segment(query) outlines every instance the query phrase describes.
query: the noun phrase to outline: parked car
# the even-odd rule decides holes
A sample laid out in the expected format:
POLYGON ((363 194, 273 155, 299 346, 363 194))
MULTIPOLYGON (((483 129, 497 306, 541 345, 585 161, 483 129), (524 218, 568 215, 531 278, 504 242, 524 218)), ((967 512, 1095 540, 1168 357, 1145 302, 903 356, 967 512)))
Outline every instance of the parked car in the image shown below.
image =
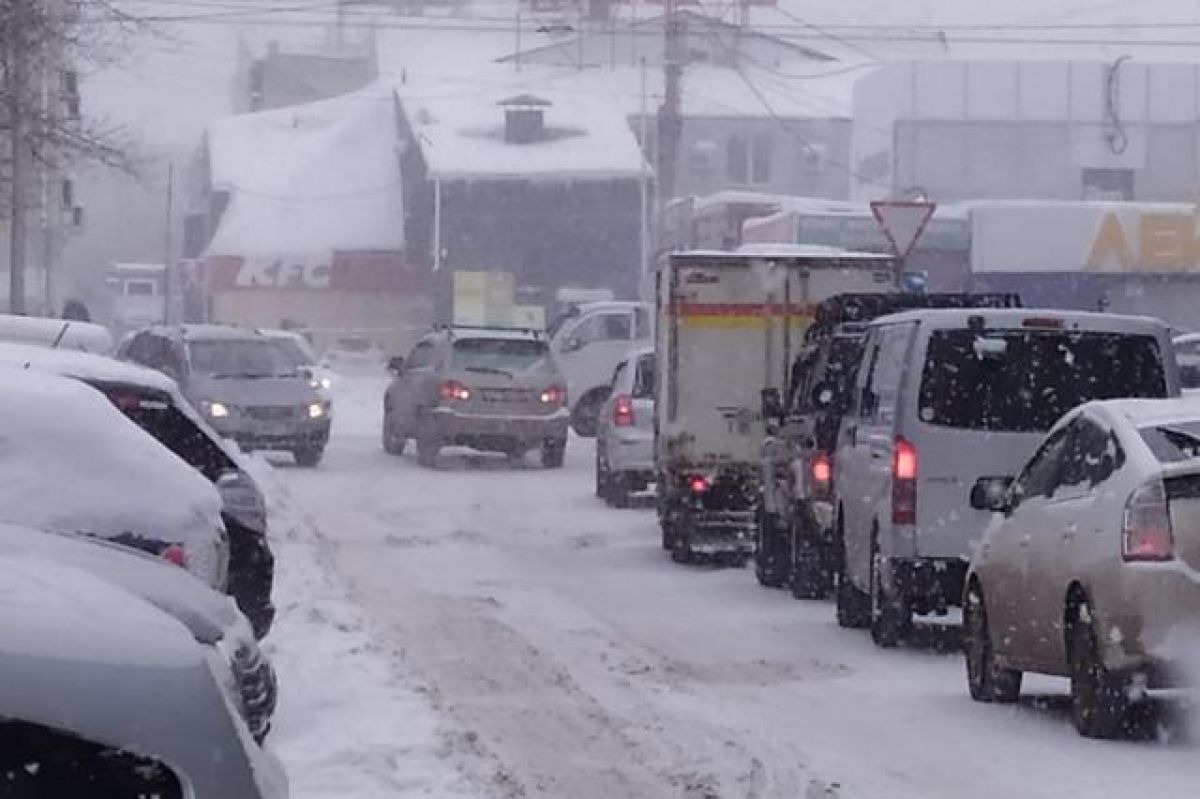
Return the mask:
POLYGON ((113 347, 113 338, 108 329, 98 324, 82 321, 42 317, 31 317, 6 314, 0 314, 0 342, 31 344, 103 354, 110 352, 113 347))
POLYGON ((1023 671, 1070 677, 1073 719, 1081 735, 1106 738, 1120 733, 1130 707, 1144 691, 1183 685, 1197 677, 1181 666, 1183 640, 1200 641, 1200 402, 1190 399, 1093 402, 1070 413, 1055 426, 1006 492, 977 492, 976 503, 996 512, 970 566, 964 608, 968 682, 972 698, 986 702, 1014 702, 1019 694, 1023 671))
POLYGON ((318 390, 323 398, 332 404, 333 371, 322 361, 307 338, 299 332, 277 329, 264 329, 260 331, 266 336, 278 342, 285 353, 294 360, 302 374, 306 372, 314 389, 318 390))
POLYGON ((545 340, 538 332, 492 328, 445 327, 433 330, 420 339, 407 359, 394 358, 390 365, 395 376, 384 395, 383 449, 390 454, 402 455, 408 439, 415 439, 419 464, 433 467, 443 446, 466 446, 485 451, 501 452, 518 459, 531 449, 540 449, 543 465, 551 469, 563 466, 567 437, 566 387, 545 340))
POLYGON ((186 568, 209 586, 224 591, 227 581, 229 551, 218 492, 207 480, 130 421, 104 396, 76 380, 0 366, 4 389, 0 394, 0 521, 48 530, 87 534, 143 549, 186 568))
POLYGON ((838 494, 836 535, 842 543, 842 570, 837 589, 838 622, 847 627, 869 626, 875 643, 890 647, 907 636, 914 614, 942 613, 961 602, 968 559, 990 516, 969 502, 978 482, 1014 473, 1037 445, 1043 434, 1067 411, 1089 400, 1125 397, 1160 398, 1179 395, 1179 382, 1166 325, 1156 319, 1065 311, 972 309, 910 311, 872 321, 851 405, 841 424, 834 479, 838 494))
POLYGON ((238 706, 253 736, 260 744, 269 733, 277 698, 276 676, 271 664, 259 647, 249 623, 227 596, 217 592, 175 567, 139 550, 86 536, 50 532, 0 523, 0 558, 35 558, 88 572, 145 600, 185 625, 199 643, 213 647, 230 669, 237 690, 238 706))
POLYGON ((644 490, 655 478, 654 448, 655 354, 652 346, 632 350, 616 367, 606 400, 599 413, 597 434, 595 474, 597 496, 617 507, 629 507, 631 493, 644 490))
POLYGON ((217 325, 156 326, 139 332, 122 343, 117 356, 166 373, 178 383, 182 392, 220 434, 236 441, 244 450, 290 451, 300 466, 316 466, 321 461, 330 433, 330 404, 273 340, 257 331, 217 325))
POLYGON ((1200 333, 1189 333, 1176 336, 1173 340, 1173 346, 1179 370, 1182 388, 1185 392, 1200 391, 1200 333))
POLYGON ((99 796, 216 799, 283 799, 288 795, 286 778, 277 759, 255 742, 238 709, 237 677, 211 645, 200 643, 179 621, 141 598, 87 572, 40 558, 0 556, 0 769, 5 776, 5 796, 66 797, 99 796))
POLYGON ((358 335, 338 337, 323 353, 322 362, 325 366, 334 370, 365 371, 382 370, 385 366, 387 359, 383 350, 369 337, 358 335))
POLYGON ((78 379, 103 393, 130 419, 214 484, 222 500, 222 518, 229 537, 229 570, 227 589, 251 622, 259 638, 268 633, 276 611, 271 599, 274 575, 274 561, 267 535, 267 517, 265 497, 241 461, 240 454, 214 431, 182 396, 173 380, 159 372, 99 355, 23 345, 0 344, 0 364, 78 379))
POLYGON ((615 368, 632 347, 653 345, 652 305, 640 302, 614 301, 586 303, 571 307, 570 311, 556 320, 551 333, 551 352, 565 379, 571 412, 571 428, 582 437, 596 435, 598 414, 606 398, 610 380, 615 368))

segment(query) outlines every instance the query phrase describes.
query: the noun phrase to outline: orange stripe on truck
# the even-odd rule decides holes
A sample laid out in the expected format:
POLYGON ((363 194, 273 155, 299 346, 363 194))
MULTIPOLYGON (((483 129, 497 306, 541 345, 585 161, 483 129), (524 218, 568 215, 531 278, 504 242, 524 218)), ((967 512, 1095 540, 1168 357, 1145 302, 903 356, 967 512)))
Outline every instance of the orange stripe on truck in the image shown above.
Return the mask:
POLYGON ((805 304, 793 304, 789 305, 758 303, 704 303, 676 302, 672 310, 681 325, 716 327, 758 327, 765 326, 769 320, 789 318, 794 322, 806 325, 813 320, 813 307, 805 304))

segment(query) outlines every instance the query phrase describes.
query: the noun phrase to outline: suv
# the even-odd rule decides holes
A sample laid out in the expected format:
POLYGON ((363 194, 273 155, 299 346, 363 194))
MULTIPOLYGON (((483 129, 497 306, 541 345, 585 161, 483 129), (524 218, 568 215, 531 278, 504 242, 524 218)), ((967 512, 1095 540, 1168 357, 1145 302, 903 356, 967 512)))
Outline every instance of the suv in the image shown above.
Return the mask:
POLYGON ((567 437, 567 388, 543 336, 535 331, 494 328, 442 327, 425 334, 406 359, 393 358, 388 367, 395 375, 384 396, 383 449, 394 456, 402 454, 409 438, 415 439, 419 464, 432 468, 443 446, 467 446, 480 450, 505 453, 518 459, 531 449, 540 449, 544 467, 555 468, 563 466, 567 437))
POLYGON ((275 562, 267 539, 267 518, 265 498, 250 474, 239 464, 237 454, 200 418, 169 378, 155 371, 95 354, 21 345, 0 343, 0 364, 72 378, 92 386, 111 400, 126 416, 214 484, 222 500, 222 517, 229 537, 229 568, 227 590, 251 623, 257 637, 262 638, 269 630, 276 612, 271 599, 275 562))
MULTIPOLYGON (((758 522, 755 575, 764 587, 790 586, 797 599, 823 598, 832 590, 840 548, 833 535, 833 466, 839 427, 856 379, 868 322, 883 315, 919 308, 991 308, 1020 307, 1020 298, 1012 293, 953 294, 848 293, 834 296, 819 304, 791 369, 787 399, 783 404, 777 432, 763 441, 764 495, 758 522)), ((769 419, 771 409, 763 409, 769 419)))
POLYGON ((117 356, 158 370, 175 379, 186 397, 221 435, 235 440, 244 450, 290 450, 300 466, 316 466, 321 460, 330 434, 330 404, 313 384, 310 376, 300 371, 295 361, 271 338, 258 331, 215 325, 159 326, 140 331, 123 341, 117 356))
POLYGON ((839 435, 834 481, 837 488, 836 538, 842 542, 842 570, 837 589, 837 616, 842 627, 869 626, 876 645, 891 646, 906 637, 914 614, 940 613, 961 601, 969 556, 990 518, 974 497, 1017 471, 1057 419, 1088 400, 1128 397, 1157 398, 1180 395, 1179 381, 1166 325, 1157 319, 1082 312, 974 309, 912 311, 879 318, 870 324, 859 373, 839 435))

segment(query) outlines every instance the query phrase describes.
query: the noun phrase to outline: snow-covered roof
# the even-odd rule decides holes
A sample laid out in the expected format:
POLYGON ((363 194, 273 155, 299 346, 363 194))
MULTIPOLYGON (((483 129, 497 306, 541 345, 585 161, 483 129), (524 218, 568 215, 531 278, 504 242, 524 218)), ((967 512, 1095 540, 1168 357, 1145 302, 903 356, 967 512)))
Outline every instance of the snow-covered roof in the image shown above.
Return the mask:
POLYGON ((1083 408, 1103 408, 1115 417, 1123 417, 1138 428, 1149 425, 1188 422, 1200 422, 1200 396, 1186 396, 1166 399, 1119 399, 1091 402, 1083 408))
POLYGON ((88 381, 119 383, 147 387, 170 394, 178 392, 176 384, 166 375, 148 368, 98 354, 0 342, 0 364, 30 369, 73 377, 88 381))
POLYGON ((211 123, 206 134, 213 189, 229 192, 230 199, 206 254, 238 256, 327 255, 336 249, 398 250, 403 248, 403 209, 399 169, 395 149, 397 141, 394 104, 389 86, 381 83, 350 94, 305 105, 227 117, 211 123))
POLYGON ((53 345, 60 348, 99 353, 111 351, 113 342, 111 333, 104 327, 94 323, 39 317, 30 317, 5 314, 0 314, 0 342, 10 342, 41 345, 47 347, 53 345))

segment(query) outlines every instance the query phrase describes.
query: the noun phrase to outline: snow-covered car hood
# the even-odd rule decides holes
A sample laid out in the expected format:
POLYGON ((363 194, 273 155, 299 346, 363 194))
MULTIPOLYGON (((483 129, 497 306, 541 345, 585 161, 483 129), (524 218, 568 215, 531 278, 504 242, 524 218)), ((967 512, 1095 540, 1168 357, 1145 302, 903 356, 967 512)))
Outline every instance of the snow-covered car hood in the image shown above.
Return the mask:
POLYGON ((36 528, 89 534, 110 539, 129 537, 180 545, 185 549, 188 569, 212 586, 224 585, 228 555, 221 518, 221 499, 216 489, 202 476, 129 420, 95 389, 73 379, 34 374, 24 370, 0 367, 0 378, 6 387, 0 394, 0 521, 36 528))
POLYGON ((216 401, 235 407, 260 406, 299 406, 320 401, 321 397, 306 377, 300 376, 277 378, 215 378, 196 374, 191 380, 187 392, 193 402, 216 401))
POLYGON ((68 534, 46 532, 9 524, 0 524, 0 557, 32 557, 84 570, 140 597, 184 624, 199 643, 214 644, 225 638, 244 640, 249 627, 230 598, 213 590, 185 571, 139 551, 99 540, 68 534))

